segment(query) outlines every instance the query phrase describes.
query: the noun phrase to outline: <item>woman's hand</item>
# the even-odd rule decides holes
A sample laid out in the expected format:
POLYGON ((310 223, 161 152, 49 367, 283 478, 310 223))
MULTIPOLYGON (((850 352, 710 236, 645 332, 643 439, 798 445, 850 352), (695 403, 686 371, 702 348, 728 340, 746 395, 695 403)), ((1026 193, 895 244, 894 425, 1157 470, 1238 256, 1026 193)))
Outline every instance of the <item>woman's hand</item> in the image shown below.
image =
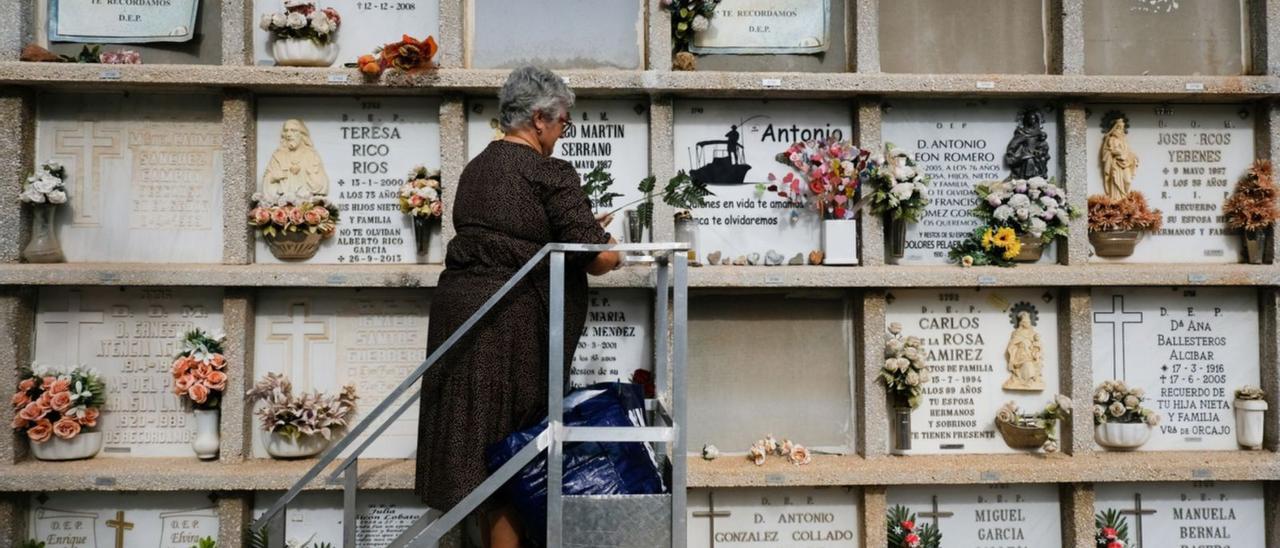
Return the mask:
MULTIPOLYGON (((586 270, 590 275, 599 276, 607 273, 619 267, 622 263, 620 254, 615 251, 606 251, 598 254, 594 260, 586 266, 586 270)), ((608 243, 613 244, 619 243, 611 236, 608 243)))
POLYGON ((609 224, 611 224, 613 220, 613 214, 608 212, 604 213, 598 214, 595 217, 596 222, 603 227, 607 228, 609 224))

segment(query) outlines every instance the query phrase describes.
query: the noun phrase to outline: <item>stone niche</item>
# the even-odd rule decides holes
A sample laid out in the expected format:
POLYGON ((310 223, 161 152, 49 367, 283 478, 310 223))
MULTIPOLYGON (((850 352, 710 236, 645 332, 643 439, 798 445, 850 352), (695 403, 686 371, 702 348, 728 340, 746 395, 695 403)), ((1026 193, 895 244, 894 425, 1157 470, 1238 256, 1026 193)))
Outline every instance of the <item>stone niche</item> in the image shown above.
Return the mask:
POLYGON ((536 2, 514 2, 507 0, 469 0, 465 2, 467 34, 465 58, 467 67, 481 69, 508 69, 531 64, 553 69, 604 69, 639 70, 644 68, 645 22, 644 11, 645 3, 634 0, 555 0, 536 2))
POLYGON ((223 174, 221 112, 218 98, 214 95, 114 94, 43 94, 39 100, 36 127, 36 156, 39 162, 57 161, 66 167, 69 201, 57 214, 62 248, 68 262, 218 263, 222 258, 223 199, 221 186, 223 174))
POLYGON ((1217 0, 1085 0, 1084 6, 1085 72, 1089 74, 1120 75, 1166 74, 1171 75, 1240 75, 1248 72, 1247 57, 1245 2, 1217 0))
POLYGON ((189 548, 203 538, 218 538, 220 521, 216 509, 216 502, 211 493, 191 492, 134 492, 96 491, 92 492, 61 492, 33 494, 30 498, 26 535, 49 548, 147 547, 170 548, 189 548))
MULTIPOLYGON (((391 491, 361 490, 356 496, 356 548, 384 548, 427 511, 428 507, 410 491, 391 491)), ((326 492, 302 492, 287 508, 285 534, 288 545, 294 546, 310 540, 312 545, 341 543, 344 525, 342 493, 334 491, 326 492)), ((254 517, 260 517, 283 492, 258 492, 254 499, 254 517)))
POLYGON ((753 442, 769 433, 815 449, 843 452, 853 452, 855 411, 852 406, 855 317, 851 296, 835 291, 785 293, 699 292, 690 298, 688 334, 691 344, 687 374, 689 414, 688 448, 693 452, 710 442, 726 453, 745 453, 753 442))
POLYGON ((744 488, 689 489, 687 506, 688 546, 692 548, 713 548, 717 546, 861 546, 862 494, 859 488, 839 486, 832 487, 744 488))
POLYGON ((1153 547, 1194 546, 1198 547, 1249 548, 1265 546, 1268 527, 1268 512, 1263 484, 1259 482, 1223 482, 1204 481, 1187 483, 1101 483, 1096 488, 1095 512, 1117 511, 1128 526, 1128 546, 1153 547))
POLYGON ((723 0, 716 11, 728 16, 717 15, 711 19, 708 35, 722 28, 730 31, 745 30, 734 34, 745 36, 745 40, 733 41, 729 35, 701 45, 704 40, 701 36, 692 45, 691 49, 697 56, 697 69, 719 71, 816 72, 845 72, 852 68, 849 44, 852 40, 848 16, 852 13, 846 0, 723 0), (819 46, 804 48, 789 48, 784 45, 773 48, 762 47, 751 37, 760 35, 758 31, 761 26, 770 29, 769 34, 779 34, 772 31, 782 23, 783 31, 802 39, 814 37, 819 46), (817 14, 804 19, 804 25, 797 25, 791 17, 778 22, 735 16, 739 10, 748 10, 754 8, 780 8, 788 13, 817 14), (734 45, 755 43, 756 47, 745 48, 751 53, 729 53, 726 51, 744 51, 734 45), (794 52, 801 49, 819 51, 803 53, 794 52))
POLYGON ((1058 489, 1055 485, 1024 484, 1012 485, 991 484, 978 486, 915 486, 891 487, 888 491, 888 504, 890 508, 900 504, 916 515, 916 525, 928 524, 938 528, 947 546, 985 547, 1024 546, 1042 548, 1060 548, 1062 543, 1058 489))
POLYGON ((1021 0, 879 0, 879 42, 881 71, 894 73, 1025 74, 1043 74, 1048 71, 1045 2, 1021 0))
MULTIPOLYGON (((37 12, 35 34, 36 42, 46 47, 56 54, 77 55, 85 45, 103 44, 102 51, 133 50, 139 52, 144 64, 207 64, 216 65, 222 63, 222 26, 224 22, 221 10, 223 2, 207 0, 199 1, 194 30, 191 40, 185 42, 107 43, 109 39, 91 40, 80 42, 49 42, 51 4, 60 1, 63 9, 74 8, 78 4, 86 4, 92 0, 29 0, 37 12)), ((123 12, 127 9, 125 3, 117 3, 122 16, 129 16, 123 12)))
MULTIPOLYGON (((354 62, 359 56, 373 53, 375 49, 387 43, 399 41, 406 34, 421 40, 430 35, 440 40, 438 28, 439 0, 352 1, 332 0, 317 0, 317 7, 334 7, 341 14, 341 27, 336 36, 339 53, 334 65, 339 67, 346 62, 354 62)), ((264 14, 280 12, 284 10, 282 0, 253 0, 253 63, 259 65, 275 65, 270 34, 256 25, 264 14)))

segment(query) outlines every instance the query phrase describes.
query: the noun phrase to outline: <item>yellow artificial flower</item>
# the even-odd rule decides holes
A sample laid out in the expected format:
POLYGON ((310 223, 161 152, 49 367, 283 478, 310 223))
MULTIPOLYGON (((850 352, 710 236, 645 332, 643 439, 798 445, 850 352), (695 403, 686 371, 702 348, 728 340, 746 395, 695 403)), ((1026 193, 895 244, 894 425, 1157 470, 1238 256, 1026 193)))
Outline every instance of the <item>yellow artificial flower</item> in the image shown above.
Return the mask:
POLYGON ((990 250, 993 244, 993 229, 987 228, 984 232, 982 238, 981 245, 984 250, 990 250))
POLYGON ((1021 250, 1021 243, 1016 238, 1006 244, 1001 245, 1005 250, 1002 257, 1006 260, 1011 260, 1019 254, 1021 250))
POLYGON ((1019 243, 1018 237, 1012 228, 1006 227, 1001 227, 995 232, 994 243, 999 246, 1008 249, 1011 244, 1019 243))

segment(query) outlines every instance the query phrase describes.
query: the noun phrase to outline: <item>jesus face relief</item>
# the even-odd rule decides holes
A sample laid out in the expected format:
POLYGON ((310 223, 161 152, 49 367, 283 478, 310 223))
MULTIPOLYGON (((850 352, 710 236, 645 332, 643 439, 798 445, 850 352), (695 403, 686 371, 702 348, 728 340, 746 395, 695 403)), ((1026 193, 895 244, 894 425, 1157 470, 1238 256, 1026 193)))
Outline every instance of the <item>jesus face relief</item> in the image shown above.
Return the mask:
POLYGON ((293 151, 297 150, 302 145, 303 137, 305 134, 305 130, 300 122, 296 120, 289 120, 284 123, 281 135, 281 142, 288 150, 293 151))

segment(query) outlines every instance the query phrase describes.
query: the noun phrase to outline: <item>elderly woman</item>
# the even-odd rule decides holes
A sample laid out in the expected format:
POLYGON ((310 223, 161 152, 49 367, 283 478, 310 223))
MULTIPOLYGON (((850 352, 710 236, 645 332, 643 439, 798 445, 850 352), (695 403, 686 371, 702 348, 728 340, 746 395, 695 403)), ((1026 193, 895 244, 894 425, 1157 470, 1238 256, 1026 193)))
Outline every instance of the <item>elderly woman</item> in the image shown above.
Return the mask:
MULTIPOLYGON (((445 268, 431 302, 428 350, 432 352, 547 242, 600 244, 615 242, 602 227, 608 219, 596 219, 571 163, 550 157, 568 122, 575 95, 551 70, 524 66, 513 71, 499 93, 500 126, 506 136, 491 143, 466 166, 459 180, 452 218, 457 234, 448 245, 445 268)), ((547 413, 548 363, 549 265, 545 260, 505 297, 424 376, 420 409, 416 491, 432 509, 449 510, 488 476, 484 454, 485 447, 544 419, 547 413)), ((566 256, 564 364, 555 364, 567 372, 585 321, 587 305, 587 274, 603 275, 621 262, 616 252, 570 254, 566 256)), ((519 525, 509 505, 492 500, 484 512, 490 538, 487 546, 519 546, 519 525)))

